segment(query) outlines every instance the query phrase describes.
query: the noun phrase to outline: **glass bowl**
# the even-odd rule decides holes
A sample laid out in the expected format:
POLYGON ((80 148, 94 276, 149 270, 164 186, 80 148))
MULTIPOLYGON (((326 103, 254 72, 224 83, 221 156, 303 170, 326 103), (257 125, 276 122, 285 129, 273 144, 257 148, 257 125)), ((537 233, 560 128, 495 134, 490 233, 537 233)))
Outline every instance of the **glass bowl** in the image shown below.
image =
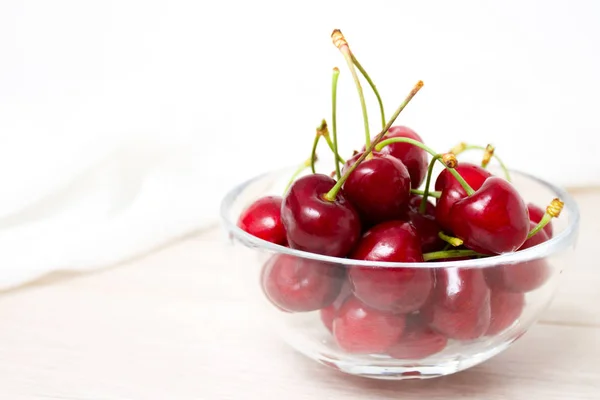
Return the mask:
POLYGON ((373 378, 386 379, 432 378, 451 374, 474 366, 502 352, 525 333, 551 303, 562 271, 573 263, 573 252, 578 232, 579 214, 576 203, 567 192, 545 181, 524 173, 512 171, 513 183, 525 201, 545 206, 556 196, 565 202, 561 216, 553 221, 554 237, 539 245, 514 253, 479 259, 416 263, 373 262, 323 256, 279 246, 252 236, 235 225, 242 210, 259 197, 282 193, 293 169, 284 169, 259 176, 236 187, 227 194, 222 203, 221 214, 231 244, 236 266, 235 272, 246 282, 247 295, 258 302, 261 315, 287 344, 304 355, 322 364, 350 374, 373 378), (402 280, 412 282, 399 291, 397 284, 402 280), (397 306, 392 310, 386 306, 388 300, 397 306), (357 281, 361 290, 354 294, 357 281))

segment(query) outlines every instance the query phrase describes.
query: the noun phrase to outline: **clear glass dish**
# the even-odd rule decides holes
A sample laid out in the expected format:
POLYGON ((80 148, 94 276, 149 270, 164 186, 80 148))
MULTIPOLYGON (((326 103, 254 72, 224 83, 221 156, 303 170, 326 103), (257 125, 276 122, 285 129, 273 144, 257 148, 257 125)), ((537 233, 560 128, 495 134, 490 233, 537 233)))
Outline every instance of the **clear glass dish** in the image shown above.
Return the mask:
POLYGON ((474 366, 502 352, 525 333, 551 303, 562 271, 574 262, 573 254, 579 226, 579 210, 573 198, 565 191, 549 183, 524 173, 512 171, 513 183, 525 200, 543 207, 554 197, 558 197, 566 203, 560 218, 553 221, 554 237, 546 242, 523 251, 483 259, 417 263, 398 263, 363 261, 329 257, 295 250, 261 240, 238 228, 235 223, 242 210, 258 197, 282 193, 293 169, 285 169, 259 176, 236 187, 227 194, 222 203, 221 216, 231 242, 236 274, 246 281, 247 295, 260 304, 261 315, 291 347, 317 362, 350 374, 381 379, 431 378, 451 374, 474 366), (452 294, 461 283, 460 277, 468 278, 474 289, 484 294, 476 304, 467 304, 469 319, 463 311, 453 314, 455 308, 439 307, 431 299, 420 312, 398 317, 405 322, 383 316, 377 311, 369 313, 376 317, 360 320, 366 314, 360 309, 352 311, 357 319, 336 317, 336 337, 325 325, 322 319, 335 313, 332 308, 338 308, 352 288, 351 278, 357 270, 378 271, 402 270, 408 273, 429 274, 437 292, 452 294), (295 312, 284 311, 269 300, 263 287, 280 268, 291 265, 310 279, 328 283, 328 296, 336 297, 335 304, 326 311, 314 310, 295 312), (418 343, 404 342, 402 338, 410 329, 412 321, 418 321, 428 332, 432 326, 434 334, 421 336, 418 343), (378 344, 373 345, 342 339, 348 332, 352 335, 378 337, 378 344), (460 327, 466 324, 470 326, 488 326, 485 330, 460 327), (512 280, 514 285, 505 285, 512 280), (337 336, 343 343, 341 348, 337 336))

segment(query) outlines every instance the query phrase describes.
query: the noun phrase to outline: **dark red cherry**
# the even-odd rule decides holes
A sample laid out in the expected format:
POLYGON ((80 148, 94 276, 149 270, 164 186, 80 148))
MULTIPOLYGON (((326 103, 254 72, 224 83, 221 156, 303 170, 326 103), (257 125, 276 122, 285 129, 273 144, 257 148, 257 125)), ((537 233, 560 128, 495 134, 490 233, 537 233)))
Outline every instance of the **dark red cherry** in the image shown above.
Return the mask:
MULTIPOLYGON (((433 285, 432 275, 430 269, 412 268, 389 268, 351 267, 348 272, 355 296, 370 306, 375 308, 402 313, 407 313, 417 310, 426 302, 433 285)), ((420 239, 415 229, 410 223, 401 221, 390 221, 377 225, 366 232, 348 258, 372 261, 393 262, 423 262, 420 239)))
MULTIPOLYGON (((493 267, 486 269, 486 281, 491 288, 501 290, 513 292, 527 292, 532 291, 542 286, 549 278, 551 274, 551 268, 546 259, 542 258, 514 264, 493 267)), ((528 239, 519 250, 528 249, 544 242, 549 239, 545 231, 541 230, 535 235, 528 239)), ((531 229, 536 226, 535 222, 530 222, 531 229)))
POLYGON ((359 216, 353 206, 346 198, 343 191, 339 191, 334 201, 329 201, 324 198, 325 194, 335 185, 335 180, 323 174, 312 174, 300 178, 293 183, 283 198, 281 216, 283 224, 286 228, 288 244, 292 248, 329 256, 344 257, 354 246, 360 237, 361 227, 359 216))
POLYGON ((269 300, 280 309, 291 312, 303 312, 317 310, 329 306, 338 296, 345 278, 344 269, 337 265, 317 261, 284 254, 272 256, 264 265, 261 277, 263 291, 269 300))
MULTIPOLYGON (((492 176, 490 172, 480 166, 471 163, 463 162, 456 166, 455 170, 457 171, 474 190, 478 190, 488 178, 492 176)), ((444 168, 437 177, 435 184, 435 190, 440 191, 448 187, 458 187, 463 188, 460 184, 448 170, 444 168)))
POLYGON ((436 200, 435 217, 437 222, 443 229, 447 233, 452 233, 451 220, 450 215, 451 217, 450 211, 453 205, 458 201, 468 196, 462 188, 451 187, 442 190, 440 198, 436 200))
MULTIPOLYGON (((418 147, 408 143, 394 143, 381 149, 381 153, 393 156, 401 161, 406 167, 409 173, 412 188, 416 188, 420 187, 426 177, 428 166, 428 156, 425 151, 418 147)), ((385 135, 384 140, 397 137, 404 137, 416 140, 423 143, 422 138, 413 130, 405 126, 392 126, 385 135)))
MULTIPOLYGON (((527 206, 529 213, 529 217, 531 221, 537 224, 541 221, 545 214, 545 210, 535 205, 536 204, 529 203, 527 206)), ((546 233, 549 239, 553 237, 553 230, 552 221, 550 221, 543 229, 546 233)))
MULTIPOLYGON (((410 179, 408 171, 402 162, 392 156, 373 152, 373 157, 365 160, 350 174, 343 187, 345 196, 354 206, 358 212, 364 225, 370 226, 388 220, 399 219, 403 213, 403 209, 408 201, 410 194, 410 179)), ((359 153, 346 162, 342 174, 346 171, 363 153, 359 153)))
POLYGON ((499 254, 513 252, 520 248, 527 238, 530 225, 528 211, 526 205, 517 191, 510 183, 498 177, 489 177, 475 193, 456 202, 450 210, 450 222, 453 233, 464 241, 465 247, 485 254, 499 254))
POLYGON ((472 340, 483 336, 489 328, 491 315, 490 302, 490 291, 487 286, 481 270, 476 268, 470 269, 447 268, 436 270, 436 283, 433 295, 430 302, 420 311, 424 319, 428 322, 430 327, 450 338, 460 340, 472 340))
POLYGON ((278 196, 267 196, 258 199, 243 211, 240 216, 237 223, 238 227, 258 238, 277 244, 282 245, 287 245, 286 232, 281 220, 281 211, 282 197, 278 196))
POLYGON ((438 223, 435 217, 435 207, 431 202, 427 201, 426 213, 420 214, 419 209, 422 198, 421 196, 412 195, 407 209, 405 218, 414 226, 421 240, 421 249, 423 253, 431 252, 440 250, 444 247, 445 243, 438 235, 442 228, 438 223))
POLYGON ((417 360, 426 358, 441 351, 446 347, 447 341, 446 337, 430 328, 419 314, 407 316, 407 320, 405 330, 401 338, 398 342, 388 349, 387 353, 393 358, 411 360, 417 360))
POLYGON ((495 335, 502 332, 511 326, 521 316, 525 303, 525 295, 522 293, 512 293, 499 290, 492 290, 490 299, 491 311, 491 322, 486 334, 487 335, 495 335))
POLYGON ((335 315, 337 311, 348 297, 352 295, 352 290, 351 285, 347 279, 344 279, 340 292, 337 297, 332 304, 320 310, 320 314, 321 320, 326 328, 331 332, 333 332, 333 322, 335 315))
POLYGON ((372 308, 352 296, 345 301, 336 314, 333 323, 333 334, 336 342, 341 349, 350 353, 362 353, 366 354, 383 353, 401 338, 405 325, 405 316, 372 308))

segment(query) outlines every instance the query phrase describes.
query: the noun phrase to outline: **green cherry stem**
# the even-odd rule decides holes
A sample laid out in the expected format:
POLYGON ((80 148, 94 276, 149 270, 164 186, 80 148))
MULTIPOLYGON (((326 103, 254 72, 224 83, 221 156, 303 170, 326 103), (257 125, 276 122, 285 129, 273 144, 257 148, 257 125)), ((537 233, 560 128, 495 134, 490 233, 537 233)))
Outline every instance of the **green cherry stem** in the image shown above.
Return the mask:
POLYGON ((359 97, 363 116, 365 135, 365 146, 370 147, 370 137, 369 124, 366 104, 361 84, 354 65, 351 52, 347 42, 342 33, 339 29, 335 29, 332 33, 331 37, 334 44, 340 51, 344 57, 352 75, 353 80, 354 80, 359 97))
POLYGON ((442 251, 432 252, 423 254, 424 261, 431 261, 439 259, 453 258, 466 257, 484 257, 488 256, 471 250, 444 250, 442 251))
POLYGON ((553 218, 558 218, 560 215, 565 204, 559 199, 555 198, 546 209, 546 212, 541 220, 529 233, 527 239, 529 239, 535 235, 541 230, 549 223, 550 223, 553 218))
POLYGON ((447 243, 454 247, 458 247, 462 245, 464 243, 462 239, 455 237, 447 235, 443 232, 441 231, 438 233, 438 237, 447 243))
POLYGON ((379 106, 382 126, 382 130, 385 126, 386 122, 385 117, 385 113, 383 103, 380 95, 374 83, 366 71, 359 62, 354 55, 351 53, 352 60, 354 64, 358 69, 369 84, 377 99, 379 106))
POLYGON ((429 195, 429 191, 430 187, 431 179, 433 173, 433 169, 437 160, 443 156, 440 154, 436 154, 430 162, 428 169, 426 183, 424 191, 421 202, 419 208, 419 214, 425 214, 427 205, 427 199, 429 195))
POLYGON ((316 173, 315 167, 315 163, 317 158, 316 154, 316 150, 318 145, 318 143, 322 135, 318 133, 317 133, 313 142, 313 143, 310 160, 310 167, 313 174, 316 173))
MULTIPOLYGON (((438 154, 429 147, 422 143, 413 139, 401 137, 397 137, 384 140, 375 146, 375 151, 380 151, 384 147, 391 144, 396 143, 408 143, 418 147, 424 150, 430 154, 434 157, 438 154)), ((444 166, 454 177, 461 185, 468 195, 470 196, 475 192, 470 186, 455 169, 446 165, 442 160, 439 160, 444 166)))
MULTIPOLYGON (((312 157, 308 158, 305 162, 300 165, 299 166, 292 175, 284 191, 285 194, 296 179, 300 173, 302 173, 306 168, 311 167, 313 163, 312 161, 312 157)), ((314 157, 316 162, 318 159, 317 155, 316 156, 316 153, 314 157)))
POLYGON ((326 120, 323 119, 320 125, 317 129, 317 134, 321 136, 325 139, 328 146, 332 152, 336 157, 335 157, 339 162, 344 163, 346 162, 339 156, 339 155, 335 149, 334 143, 332 142, 328 128, 326 120))
MULTIPOLYGON (((472 150, 481 150, 486 151, 487 147, 480 146, 474 145, 469 145, 465 143, 460 143, 449 151, 457 155, 465 151, 472 150)), ((494 151, 493 157, 498 161, 507 181, 511 182, 511 176, 509 171, 506 165, 497 154, 496 155, 494 151)))
POLYGON ((325 200, 330 201, 335 201, 337 194, 345 182, 351 174, 364 160, 373 150, 376 146, 383 138, 389 129, 402 111, 423 86, 423 82, 419 81, 412 89, 406 98, 396 110, 386 125, 378 135, 374 139, 359 158, 355 162, 337 182, 331 190, 324 195, 325 200))
POLYGON ((337 132, 337 93, 337 85, 340 72, 336 66, 333 70, 332 81, 332 123, 333 145, 333 151, 336 157, 335 166, 336 176, 339 181, 341 174, 339 163, 340 161, 344 163, 339 157, 338 149, 337 132))
MULTIPOLYGON (((428 196, 438 199, 441 197, 441 192, 439 191, 430 191, 428 194, 428 196)), ((424 190, 415 189, 411 189, 411 194, 419 195, 423 196, 425 192, 424 190)))

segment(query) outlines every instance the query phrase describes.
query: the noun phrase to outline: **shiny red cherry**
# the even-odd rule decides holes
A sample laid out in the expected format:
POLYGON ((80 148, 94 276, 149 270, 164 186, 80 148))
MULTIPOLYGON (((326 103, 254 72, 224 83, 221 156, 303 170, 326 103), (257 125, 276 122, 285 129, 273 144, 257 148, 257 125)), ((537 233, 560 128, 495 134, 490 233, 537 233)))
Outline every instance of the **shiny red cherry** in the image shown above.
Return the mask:
MULTIPOLYGON (((408 201, 410 194, 410 179, 408 171, 402 162, 392 156, 379 153, 373 153, 373 157, 365 160, 350 174, 343 186, 345 196, 354 206, 358 212, 364 225, 371 226, 380 222, 400 218, 403 213, 403 209, 408 201)), ((346 162, 342 174, 346 171, 363 153, 359 153, 346 162)))
POLYGON ((449 338, 460 340, 472 340, 483 336, 489 328, 491 316, 490 301, 490 291, 487 286, 482 271, 475 268, 471 269, 446 268, 435 271, 436 283, 433 295, 430 302, 420 311, 424 319, 428 322, 430 327, 449 338))
POLYGON ((291 248, 329 256, 340 257, 346 256, 359 239, 361 230, 360 219, 354 207, 346 198, 343 191, 339 191, 334 201, 329 201, 324 197, 335 184, 335 180, 323 174, 312 174, 300 178, 292 184, 283 199, 281 213, 282 222, 286 229, 288 243, 291 248))
POLYGON ((450 222, 453 233, 464 241, 465 247, 485 254, 499 254, 513 252, 520 248, 527 238, 530 225, 528 211, 525 203, 515 188, 508 182, 498 177, 489 177, 474 194, 458 201, 453 205, 450 211, 450 222))
POLYGON ((347 279, 344 279, 340 292, 337 297, 332 304, 320 310, 320 316, 321 320, 326 328, 331 332, 333 332, 333 321, 338 310, 347 298, 352 295, 352 290, 351 285, 347 279))
MULTIPOLYGON (((541 221, 545 214, 545 210, 535 205, 536 204, 529 203, 527 206, 529 213, 529 217, 531 221, 537 224, 541 221)), ((553 237, 553 231, 552 220, 543 228, 549 239, 553 237)))
POLYGON ((451 216, 450 211, 453 205, 458 201, 468 196, 462 188, 450 187, 442 190, 440 198, 436 200, 435 217, 436 221, 443 229, 447 233, 452 233, 451 220, 451 216))
POLYGON ((265 264, 261 276, 261 282, 264 293, 273 304, 284 311, 296 312, 314 311, 329 306, 339 295, 345 276, 344 270, 341 266, 284 254, 272 256, 265 264))
MULTIPOLYGON (((419 309, 427 300, 433 285, 431 270, 423 268, 389 268, 351 267, 348 272, 355 296, 370 306, 376 308, 401 313, 408 313, 419 309)), ((420 239, 415 229, 410 223, 402 221, 390 221, 375 226, 365 233, 348 258, 372 261, 393 262, 423 262, 420 239)))
MULTIPOLYGON (((485 273, 488 285, 495 290, 501 290, 513 292, 527 292, 532 291, 542 286, 549 278, 551 274, 551 268, 546 259, 542 258, 525 262, 488 268, 485 273)), ((541 230, 535 235, 528 239, 519 250, 528 249, 544 242, 549 239, 545 231, 541 230)), ((536 223, 530 222, 530 228, 536 227, 536 223)))
MULTIPOLYGON (((400 160, 406 167, 409 173, 412 188, 416 188, 420 187, 426 177, 428 166, 428 155, 423 149, 408 143, 394 143, 382 148, 381 153, 388 154, 400 160)), ((405 126, 392 126, 385 135, 384 140, 399 137, 404 137, 416 140, 423 143, 422 138, 413 130, 405 126)))
POLYGON ((281 220, 281 212, 282 196, 267 196, 258 199, 245 209, 241 214, 237 223, 238 227, 258 238, 277 244, 282 245, 287 245, 286 232, 281 220))
POLYGON ((443 350, 446 346, 447 342, 447 338, 443 335, 433 330, 424 322, 422 317, 418 315, 408 315, 405 330, 401 338, 398 342, 388 349, 387 354, 394 358, 409 360, 417 360, 426 358, 443 350))
POLYGON ((351 353, 361 353, 366 354, 383 353, 400 339, 403 333, 405 325, 405 316, 371 308, 351 295, 343 304, 337 312, 333 322, 333 333, 335 341, 342 350, 351 353))
POLYGON ((422 214, 419 211, 422 198, 421 196, 411 195, 405 217, 415 228, 421 240, 421 249, 423 253, 431 252, 440 250, 445 246, 445 242, 438 235, 443 229, 438 223, 435 217, 435 207, 431 202, 427 201, 426 213, 422 214))
POLYGON ((502 332, 514 324, 521 315, 525 304, 525 295, 522 293, 512 293, 499 290, 492 290, 490 299, 491 311, 491 322, 486 334, 490 336, 498 334, 502 332))

